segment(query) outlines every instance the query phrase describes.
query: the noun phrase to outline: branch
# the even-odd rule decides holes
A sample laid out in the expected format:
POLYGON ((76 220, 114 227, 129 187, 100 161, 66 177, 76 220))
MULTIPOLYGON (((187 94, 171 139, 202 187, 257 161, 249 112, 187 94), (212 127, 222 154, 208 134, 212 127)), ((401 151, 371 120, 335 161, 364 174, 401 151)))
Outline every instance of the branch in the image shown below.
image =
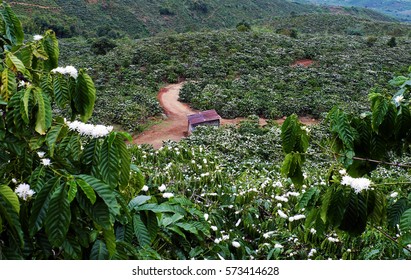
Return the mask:
POLYGON ((374 228, 375 229, 381 233, 387 238, 394 242, 399 246, 411 253, 411 250, 408 248, 400 245, 398 241, 387 233, 378 228, 379 227, 373 226, 374 228))
POLYGON ((407 165, 399 163, 395 163, 382 161, 376 160, 365 158, 357 157, 353 157, 354 160, 357 160, 371 162, 375 163, 388 165, 400 167, 405 168, 411 168, 411 165, 407 165))

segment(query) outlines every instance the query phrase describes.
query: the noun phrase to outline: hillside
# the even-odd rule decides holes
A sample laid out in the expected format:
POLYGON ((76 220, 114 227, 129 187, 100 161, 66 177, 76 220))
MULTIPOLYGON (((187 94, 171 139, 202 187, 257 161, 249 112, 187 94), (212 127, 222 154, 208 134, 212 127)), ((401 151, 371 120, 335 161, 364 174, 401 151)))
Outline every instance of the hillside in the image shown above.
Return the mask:
MULTIPOLYGON (((49 28, 54 29, 59 37, 70 37, 74 35, 100 36, 105 35, 115 37, 125 33, 134 38, 138 38, 161 33, 196 31, 208 29, 231 28, 243 20, 248 22, 263 21, 279 16, 296 15, 300 14, 335 12, 328 8, 282 0, 256 0, 252 1, 242 0, 186 0, 182 1, 172 0, 156 0, 152 1, 134 0, 84 0, 80 1, 68 0, 21 0, 9 2, 22 20, 27 32, 36 33, 49 28)), ((347 9, 346 13, 379 20, 388 20, 390 19, 372 11, 347 9)))
POLYGON ((353 6, 358 7, 362 7, 372 9, 386 14, 397 18, 404 21, 411 21, 411 1, 407 0, 304 0, 299 2, 310 3, 314 3, 324 5, 338 5, 350 7, 353 6))
POLYGON ((125 129, 136 132, 143 130, 150 119, 161 111, 155 98, 160 85, 184 80, 188 81, 182 91, 180 97, 197 109, 216 109, 223 118, 247 117, 252 114, 267 118, 279 118, 294 113, 319 117, 336 105, 351 111, 362 111, 371 87, 376 86, 386 87, 386 82, 396 74, 406 71, 411 60, 410 46, 411 42, 407 36, 411 31, 411 26, 405 24, 369 21, 346 15, 316 17, 312 15, 278 19, 263 27, 254 26, 251 32, 240 32, 234 29, 159 36, 137 40, 117 40, 118 46, 104 55, 97 56, 92 53, 89 42, 70 39, 61 41, 63 65, 91 68, 90 73, 96 81, 99 91, 94 118, 95 122, 120 125, 125 129), (311 59, 316 62, 310 68, 290 67, 294 62, 301 59, 311 59), (396 34, 397 47, 389 47, 388 42, 396 34), (296 38, 291 38, 290 29, 295 29, 296 38))

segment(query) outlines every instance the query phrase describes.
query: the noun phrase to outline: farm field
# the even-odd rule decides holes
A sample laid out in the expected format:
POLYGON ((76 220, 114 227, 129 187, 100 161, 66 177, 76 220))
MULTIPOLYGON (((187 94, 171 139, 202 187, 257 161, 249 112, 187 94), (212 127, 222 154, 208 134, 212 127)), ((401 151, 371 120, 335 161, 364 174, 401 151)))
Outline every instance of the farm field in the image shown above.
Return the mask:
POLYGON ((0 108, 0 259, 17 260, 385 260, 407 260, 411 258, 411 112, 410 108, 411 88, 411 27, 406 24, 379 21, 347 15, 324 16, 317 20, 314 15, 293 15, 252 26, 243 20, 236 28, 162 35, 142 39, 124 38, 58 38, 52 29, 40 34, 26 34, 12 8, 2 2, 0 12, 2 42, 0 108), (184 134, 187 127, 186 114, 214 108, 223 118, 223 127, 200 126, 189 136, 184 134))

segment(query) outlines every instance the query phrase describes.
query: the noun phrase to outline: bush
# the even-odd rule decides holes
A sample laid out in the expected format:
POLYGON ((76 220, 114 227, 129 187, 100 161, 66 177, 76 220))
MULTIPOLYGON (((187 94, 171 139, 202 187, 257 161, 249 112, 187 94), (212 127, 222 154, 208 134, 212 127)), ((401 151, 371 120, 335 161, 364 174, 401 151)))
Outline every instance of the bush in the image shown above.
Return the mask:
POLYGON ((100 38, 93 42, 90 48, 93 53, 97 55, 106 55, 107 53, 108 52, 117 46, 115 42, 105 37, 102 38, 100 38))

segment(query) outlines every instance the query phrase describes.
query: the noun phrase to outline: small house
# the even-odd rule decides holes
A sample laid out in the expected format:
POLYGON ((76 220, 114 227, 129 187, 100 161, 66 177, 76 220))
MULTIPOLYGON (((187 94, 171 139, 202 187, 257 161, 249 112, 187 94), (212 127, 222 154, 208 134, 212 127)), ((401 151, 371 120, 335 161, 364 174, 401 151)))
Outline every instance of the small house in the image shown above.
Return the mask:
POLYGON ((187 116, 188 120, 188 134, 190 134, 194 131, 197 126, 201 125, 205 125, 216 126, 216 127, 220 126, 220 122, 221 118, 215 110, 206 110, 208 111, 203 111, 198 113, 189 115, 187 116))

